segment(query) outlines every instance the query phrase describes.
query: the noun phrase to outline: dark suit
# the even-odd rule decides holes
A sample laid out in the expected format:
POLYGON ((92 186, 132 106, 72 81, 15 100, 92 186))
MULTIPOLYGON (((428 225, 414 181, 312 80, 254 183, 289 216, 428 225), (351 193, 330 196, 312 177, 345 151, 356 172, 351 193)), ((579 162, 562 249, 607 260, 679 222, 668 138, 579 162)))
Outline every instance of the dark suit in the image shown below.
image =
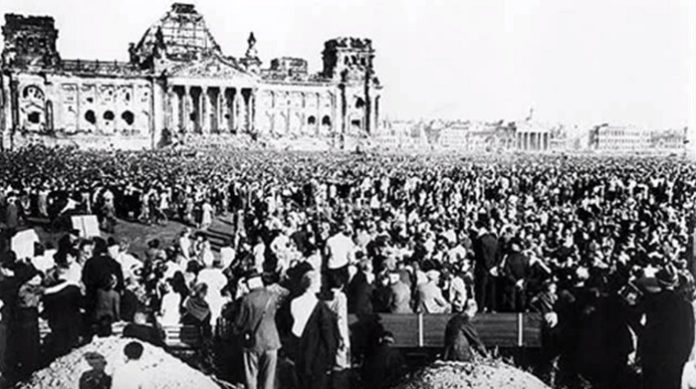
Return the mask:
POLYGON ((485 309, 492 311, 497 310, 496 301, 496 279, 490 274, 490 270, 494 267, 498 265, 501 259, 501 253, 499 241, 497 237, 491 233, 487 232, 477 238, 474 242, 473 246, 475 258, 475 289, 476 299, 479 309, 483 311, 485 309))
POLYGON ((503 270, 504 284, 503 299, 504 305, 504 309, 511 312, 523 312, 526 308, 526 282, 530 274, 529 260, 524 254, 517 252, 513 252, 507 256, 503 270), (516 285, 519 280, 525 281, 521 288, 516 285))
POLYGON ((279 336, 275 321, 277 305, 277 295, 270 291, 262 288, 257 288, 242 298, 238 314, 235 320, 235 327, 239 334, 253 332, 255 341, 253 347, 244 349, 244 364, 247 388, 256 389, 258 382, 262 388, 272 389, 274 385, 277 361, 277 351, 281 345, 279 336))
POLYGON ((639 341, 639 352, 643 365, 645 389, 677 389, 681 388, 681 377, 684 366, 689 357, 694 340, 694 320, 693 307, 681 296, 672 290, 666 290, 654 295, 647 295, 644 307, 646 318, 646 323, 639 341))
POLYGON ((323 301, 319 301, 310 315, 300 338, 296 338, 295 357, 295 367, 300 389, 322 389, 328 386, 328 372, 334 363, 339 341, 339 336, 336 316, 323 301))

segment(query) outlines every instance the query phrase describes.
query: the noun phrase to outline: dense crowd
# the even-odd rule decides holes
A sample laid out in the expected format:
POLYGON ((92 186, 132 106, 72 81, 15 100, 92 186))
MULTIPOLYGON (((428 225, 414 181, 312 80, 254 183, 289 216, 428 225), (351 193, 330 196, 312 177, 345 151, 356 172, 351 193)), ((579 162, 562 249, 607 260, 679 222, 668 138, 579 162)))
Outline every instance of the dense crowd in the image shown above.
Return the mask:
POLYGON ((69 215, 95 213, 107 235, 121 219, 154 224, 174 220, 187 226, 174 242, 149 241, 147 250, 134 253, 120 237, 85 239, 73 230, 56 242, 41 242, 32 258, 18 258, 6 247, 0 270, 0 300, 3 304, 0 328, 1 371, 22 377, 93 336, 109 336, 114 322, 127 321, 126 334, 163 346, 159 325, 184 324, 197 327, 205 340, 202 353, 224 359, 208 365, 225 366, 250 388, 271 388, 290 362, 289 386, 306 388, 349 387, 356 366, 367 387, 383 387, 399 377, 404 361, 392 346, 393 334, 378 330, 348 331, 348 314, 396 313, 453 314, 446 335, 445 358, 468 360, 474 352, 485 352, 469 322, 475 312, 538 312, 544 316, 543 347, 534 365, 538 375, 559 385, 579 388, 585 380, 600 388, 625 387, 639 366, 645 388, 677 388, 694 339, 693 233, 696 198, 696 166, 682 160, 559 156, 532 157, 494 156, 464 158, 429 156, 323 154, 212 151, 92 152, 38 146, 0 155, 0 201, 6 238, 37 220, 49 220, 51 230, 69 229, 69 215), (215 254, 205 232, 220 214, 228 218, 229 241, 215 254), (52 334, 40 343, 38 317, 46 318, 52 334))

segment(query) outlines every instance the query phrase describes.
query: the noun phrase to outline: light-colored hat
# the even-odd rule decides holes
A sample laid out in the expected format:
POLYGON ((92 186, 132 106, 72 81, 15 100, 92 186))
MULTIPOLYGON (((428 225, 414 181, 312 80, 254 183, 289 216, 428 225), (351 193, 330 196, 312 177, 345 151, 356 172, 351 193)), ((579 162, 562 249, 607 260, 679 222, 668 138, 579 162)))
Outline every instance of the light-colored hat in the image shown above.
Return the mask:
POLYGON ((426 272, 426 274, 427 278, 432 281, 433 280, 438 280, 440 276, 440 272, 436 270, 430 270, 426 272))

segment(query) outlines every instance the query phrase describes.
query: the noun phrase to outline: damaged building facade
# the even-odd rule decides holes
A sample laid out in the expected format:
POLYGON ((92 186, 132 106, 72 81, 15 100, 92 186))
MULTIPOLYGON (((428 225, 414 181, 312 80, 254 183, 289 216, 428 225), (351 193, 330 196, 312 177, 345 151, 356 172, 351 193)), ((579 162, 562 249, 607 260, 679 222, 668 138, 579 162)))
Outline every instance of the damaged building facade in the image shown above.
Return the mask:
POLYGON ((108 145, 121 148, 155 148, 184 139, 227 138, 245 134, 255 138, 312 138, 343 139, 347 137, 365 137, 379 129, 381 88, 373 67, 375 52, 369 39, 341 38, 326 41, 322 54, 323 70, 310 75, 306 59, 285 57, 271 60, 268 67, 263 67, 256 48, 256 38, 250 34, 246 53, 240 57, 226 56, 193 5, 177 3, 158 21, 147 30, 140 41, 129 46, 129 61, 93 61, 62 59, 57 49, 58 31, 51 17, 7 14, 3 28, 4 44, 0 82, 0 128, 4 148, 32 141, 93 147, 108 145))

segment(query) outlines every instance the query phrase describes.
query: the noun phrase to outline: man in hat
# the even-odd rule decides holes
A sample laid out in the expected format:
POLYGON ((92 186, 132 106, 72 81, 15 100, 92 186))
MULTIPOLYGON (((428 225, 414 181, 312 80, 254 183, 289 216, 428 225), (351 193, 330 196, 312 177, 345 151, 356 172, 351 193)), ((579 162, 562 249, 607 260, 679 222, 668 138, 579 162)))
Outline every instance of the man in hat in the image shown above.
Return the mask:
POLYGON ((681 380, 683 368, 689 357, 694 340, 694 318, 692 305, 676 292, 678 281, 678 274, 672 265, 666 265, 663 269, 659 270, 655 276, 661 288, 660 292, 653 294, 646 294, 642 309, 645 315, 645 324, 641 333, 638 352, 642 364, 644 379, 645 389, 681 389, 681 380))
POLYGON ((260 388, 267 389, 274 388, 277 360, 277 351, 281 345, 275 319, 278 302, 278 296, 265 288, 260 274, 254 272, 247 277, 246 284, 250 292, 241 299, 239 311, 234 323, 237 333, 241 334, 243 338, 244 356, 244 369, 247 388, 252 389, 260 388))

